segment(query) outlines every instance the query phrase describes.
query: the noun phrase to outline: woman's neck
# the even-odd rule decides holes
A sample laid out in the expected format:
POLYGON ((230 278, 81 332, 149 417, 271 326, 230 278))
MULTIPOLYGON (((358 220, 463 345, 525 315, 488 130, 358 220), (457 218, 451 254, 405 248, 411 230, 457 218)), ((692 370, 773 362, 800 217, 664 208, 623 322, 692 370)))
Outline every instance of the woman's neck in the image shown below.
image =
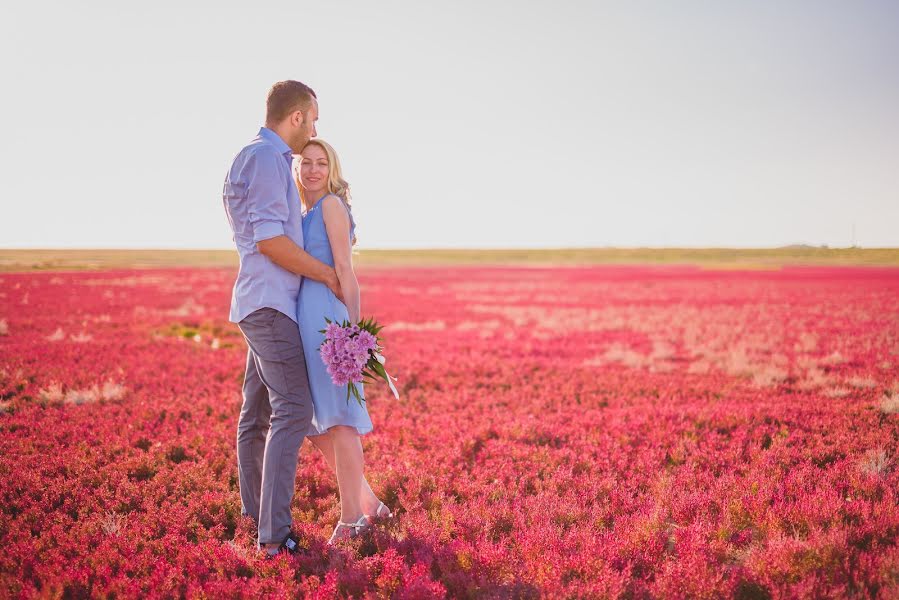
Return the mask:
POLYGON ((316 202, 328 193, 326 188, 316 191, 304 190, 303 198, 306 212, 314 206, 316 202))

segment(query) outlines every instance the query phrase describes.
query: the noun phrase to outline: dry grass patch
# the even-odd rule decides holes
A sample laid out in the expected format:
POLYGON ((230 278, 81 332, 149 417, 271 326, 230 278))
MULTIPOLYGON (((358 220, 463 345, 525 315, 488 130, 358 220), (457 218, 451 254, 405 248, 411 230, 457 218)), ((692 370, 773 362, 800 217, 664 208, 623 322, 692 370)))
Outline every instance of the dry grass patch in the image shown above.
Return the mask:
POLYGON ((873 449, 868 451, 863 459, 859 462, 859 467, 862 472, 874 475, 880 475, 886 472, 889 466, 890 461, 884 449, 873 449))
POLYGON ((895 414, 899 413, 899 393, 888 391, 886 391, 881 400, 880 409, 884 414, 895 414))

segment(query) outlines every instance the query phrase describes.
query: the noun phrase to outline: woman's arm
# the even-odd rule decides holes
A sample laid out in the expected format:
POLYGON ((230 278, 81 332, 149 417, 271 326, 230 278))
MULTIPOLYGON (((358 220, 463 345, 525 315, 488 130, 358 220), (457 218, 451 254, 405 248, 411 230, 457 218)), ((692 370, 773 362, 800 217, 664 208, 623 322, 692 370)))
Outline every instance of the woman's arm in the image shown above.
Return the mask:
POLYGON ((322 202, 323 218, 328 236, 334 260, 334 266, 343 296, 343 301, 347 308, 350 321, 357 324, 361 317, 361 303, 359 286, 352 266, 351 247, 349 234, 350 224, 349 216, 340 198, 332 195, 325 198, 322 202))

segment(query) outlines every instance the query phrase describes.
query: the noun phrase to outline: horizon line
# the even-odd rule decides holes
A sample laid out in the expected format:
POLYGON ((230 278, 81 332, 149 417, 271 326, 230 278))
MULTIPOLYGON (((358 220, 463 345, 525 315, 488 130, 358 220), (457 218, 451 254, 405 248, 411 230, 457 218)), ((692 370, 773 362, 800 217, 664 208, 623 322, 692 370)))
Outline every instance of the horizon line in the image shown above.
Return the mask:
MULTIPOLYGON (((494 247, 472 246, 390 247, 375 247, 354 249, 354 253, 360 253, 364 251, 384 252, 439 251, 485 251, 489 252, 506 251, 576 251, 609 250, 663 250, 667 249, 686 250, 771 250, 794 249, 823 250, 899 250, 899 246, 864 246, 858 245, 838 246, 797 243, 780 245, 744 245, 722 246, 710 245, 706 246, 696 245, 635 245, 575 246, 514 246, 494 247)), ((1 246, 0 251, 132 251, 141 252, 150 251, 173 252, 205 252, 238 251, 233 247, 148 247, 93 246, 1 246)))

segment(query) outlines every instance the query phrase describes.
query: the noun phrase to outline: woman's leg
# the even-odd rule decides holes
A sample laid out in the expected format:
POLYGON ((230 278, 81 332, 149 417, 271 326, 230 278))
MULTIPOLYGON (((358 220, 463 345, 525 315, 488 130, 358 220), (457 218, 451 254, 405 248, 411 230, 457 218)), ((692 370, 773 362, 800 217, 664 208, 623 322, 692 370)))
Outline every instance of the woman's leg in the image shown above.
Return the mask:
POLYGON ((322 454, 326 462, 332 470, 336 472, 336 465, 335 461, 333 443, 327 433, 319 435, 311 436, 307 436, 307 438, 322 454))
MULTIPOLYGON (((334 444, 329 433, 323 435, 311 436, 307 437, 318 449, 322 454, 326 462, 332 470, 336 472, 336 464, 334 444)), ((363 513, 370 515, 374 515, 380 503, 380 501, 371 488, 363 474, 361 480, 360 501, 363 513)), ((356 434, 360 454, 362 453, 361 438, 356 434)))
POLYGON ((340 520, 349 523, 353 523, 363 515, 361 504, 361 488, 360 484, 363 474, 364 460, 358 434, 354 427, 339 425, 330 428, 328 434, 333 444, 341 508, 340 520))

